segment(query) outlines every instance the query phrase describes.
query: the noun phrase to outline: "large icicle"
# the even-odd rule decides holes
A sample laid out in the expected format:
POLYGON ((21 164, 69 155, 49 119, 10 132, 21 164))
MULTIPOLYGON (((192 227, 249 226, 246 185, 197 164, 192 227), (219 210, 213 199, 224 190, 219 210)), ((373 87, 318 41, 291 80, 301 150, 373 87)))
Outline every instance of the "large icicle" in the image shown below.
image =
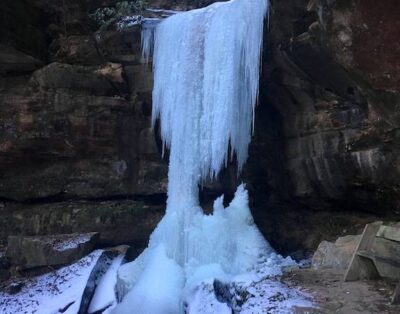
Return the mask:
POLYGON ((154 18, 147 18, 142 21, 142 31, 141 42, 142 58, 148 63, 150 58, 153 53, 154 43, 154 35, 156 27, 160 21, 160 19, 154 18))
MULTIPOLYGON (((177 14, 168 18, 156 27, 153 60, 155 82, 153 92, 153 123, 160 118, 161 134, 165 146, 170 149, 168 197, 166 214, 152 235, 147 249, 132 263, 124 265, 119 272, 118 290, 122 296, 126 295, 122 303, 113 313, 128 313, 133 305, 137 313, 175 313, 181 296, 187 294, 204 280, 216 277, 226 279, 256 268, 261 256, 277 260, 276 255, 255 226, 249 209, 247 192, 243 185, 239 187, 234 199, 228 208, 223 207, 221 198, 215 202, 213 215, 204 215, 200 207, 198 198, 199 186, 206 179, 215 177, 228 161, 229 146, 236 157, 240 170, 246 160, 248 148, 251 138, 253 113, 257 100, 264 19, 268 4, 267 0, 232 0, 227 2, 217 3, 205 8, 177 14), (158 280, 168 280, 170 286, 158 284, 158 280), (150 294, 145 297, 143 290, 150 294), (175 291, 180 291, 178 298, 175 291)), ((152 35, 145 29, 143 46, 146 58, 150 50, 149 43, 152 35)))
POLYGON ((247 158, 247 150, 251 135, 252 112, 256 104, 259 81, 260 55, 263 37, 263 23, 267 7, 267 0, 236 0, 224 3, 217 3, 206 8, 172 16, 159 26, 156 33, 154 62, 155 82, 153 93, 153 123, 160 117, 162 137, 166 144, 176 151, 180 151, 182 157, 191 169, 200 168, 202 178, 217 174, 226 161, 229 143, 237 154, 239 166, 243 165, 247 158), (194 134, 195 140, 186 134, 189 130, 194 134), (197 152, 192 149, 194 143, 199 145, 197 152))

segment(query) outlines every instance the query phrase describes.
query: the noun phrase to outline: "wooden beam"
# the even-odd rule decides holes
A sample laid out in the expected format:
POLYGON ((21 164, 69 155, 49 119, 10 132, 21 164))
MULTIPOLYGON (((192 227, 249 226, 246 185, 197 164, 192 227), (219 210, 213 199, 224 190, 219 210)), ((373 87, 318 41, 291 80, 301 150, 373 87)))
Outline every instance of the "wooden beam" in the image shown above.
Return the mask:
POLYGON ((366 225, 363 232, 359 243, 355 250, 350 263, 344 277, 344 281, 352 281, 359 280, 361 276, 369 275, 367 273, 371 270, 370 263, 366 263, 362 259, 357 253, 360 251, 365 251, 369 249, 372 245, 375 239, 377 233, 381 226, 382 226, 383 222, 374 222, 366 225))
POLYGON ((376 236, 379 237, 398 242, 400 242, 400 229, 399 227, 387 226, 381 226, 378 231, 376 236))
POLYGON ((396 305, 400 304, 400 282, 396 285, 395 291, 392 297, 391 303, 396 305))

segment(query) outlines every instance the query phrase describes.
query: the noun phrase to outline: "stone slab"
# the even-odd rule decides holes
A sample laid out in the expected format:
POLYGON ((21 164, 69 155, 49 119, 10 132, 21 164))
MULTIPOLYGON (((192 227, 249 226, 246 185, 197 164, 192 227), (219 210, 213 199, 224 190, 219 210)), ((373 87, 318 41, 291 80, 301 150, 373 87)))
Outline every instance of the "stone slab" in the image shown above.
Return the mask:
POLYGON ((53 266, 69 264, 90 253, 94 248, 99 239, 99 233, 70 234, 45 236, 8 236, 8 245, 6 253, 12 264, 18 266, 22 269, 28 269, 46 266, 53 266))

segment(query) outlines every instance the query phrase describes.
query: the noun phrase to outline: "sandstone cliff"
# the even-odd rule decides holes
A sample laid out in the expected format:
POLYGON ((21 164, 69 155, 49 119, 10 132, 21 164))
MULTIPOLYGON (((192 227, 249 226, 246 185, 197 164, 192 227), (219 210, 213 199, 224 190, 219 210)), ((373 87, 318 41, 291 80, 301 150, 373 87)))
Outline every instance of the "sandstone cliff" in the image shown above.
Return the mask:
MULTIPOLYGON (((96 27, 88 15, 98 7, 118 2, 111 0, 72 1, 18 0, 1 6, 0 12, 0 213, 4 218, 0 224, 0 239, 11 233, 35 234, 82 231, 103 231, 105 243, 146 241, 149 233, 161 216, 166 189, 167 162, 160 157, 160 142, 150 127, 152 77, 151 68, 140 62, 140 29, 134 27, 121 32, 111 30, 95 37, 96 27)), ((345 232, 379 216, 398 219, 400 210, 400 64, 398 57, 400 50, 400 6, 396 0, 371 1, 366 0, 273 0, 266 29, 263 70, 260 100, 256 115, 256 130, 244 176, 250 189, 257 222, 276 247, 287 251, 299 248, 313 249, 323 237, 345 232)), ((206 187, 203 198, 207 204, 207 194, 231 193, 238 180, 232 169, 227 169, 218 183, 206 187)), ((175 1, 156 0, 147 2, 153 7, 188 9, 205 5, 215 1, 175 1)))

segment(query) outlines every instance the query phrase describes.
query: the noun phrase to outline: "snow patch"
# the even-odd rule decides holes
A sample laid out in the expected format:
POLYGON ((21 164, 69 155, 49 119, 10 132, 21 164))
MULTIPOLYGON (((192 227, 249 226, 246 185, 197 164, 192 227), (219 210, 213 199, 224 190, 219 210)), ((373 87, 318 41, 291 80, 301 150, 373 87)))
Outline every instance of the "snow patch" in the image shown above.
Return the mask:
POLYGON ((53 246, 54 250, 59 251, 63 251, 71 249, 76 249, 80 245, 84 243, 89 242, 91 238, 94 235, 90 234, 80 234, 78 235, 74 235, 64 240, 56 241, 54 241, 53 246))
POLYGON ((59 313, 59 310, 64 310, 64 314, 76 314, 79 309, 83 293, 92 270, 102 253, 102 250, 97 250, 74 264, 60 269, 54 272, 30 279, 26 280, 22 289, 19 293, 12 295, 0 291, 0 313, 8 314, 25 313, 50 314, 59 313))
POLYGON ((180 312, 180 303, 181 293, 184 283, 184 276, 182 268, 174 261, 167 257, 165 247, 161 244, 152 250, 147 266, 133 288, 124 299, 122 303, 112 311, 112 314, 131 314, 133 309, 136 313, 147 314, 175 314, 180 312))

